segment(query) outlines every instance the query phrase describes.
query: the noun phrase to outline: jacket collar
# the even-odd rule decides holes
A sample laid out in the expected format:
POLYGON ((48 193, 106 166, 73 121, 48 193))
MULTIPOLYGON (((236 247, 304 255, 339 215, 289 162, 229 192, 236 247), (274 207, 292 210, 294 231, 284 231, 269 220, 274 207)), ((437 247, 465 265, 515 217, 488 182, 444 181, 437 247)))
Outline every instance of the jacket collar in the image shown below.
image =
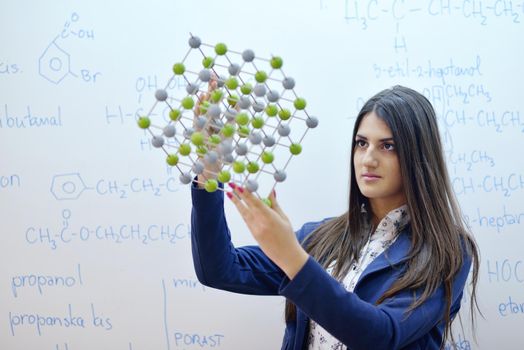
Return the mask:
POLYGON ((390 247, 383 252, 371 262, 363 272, 360 277, 356 287, 369 275, 390 266, 399 264, 404 261, 407 260, 409 251, 411 246, 411 235, 409 229, 405 227, 399 234, 397 238, 390 247))

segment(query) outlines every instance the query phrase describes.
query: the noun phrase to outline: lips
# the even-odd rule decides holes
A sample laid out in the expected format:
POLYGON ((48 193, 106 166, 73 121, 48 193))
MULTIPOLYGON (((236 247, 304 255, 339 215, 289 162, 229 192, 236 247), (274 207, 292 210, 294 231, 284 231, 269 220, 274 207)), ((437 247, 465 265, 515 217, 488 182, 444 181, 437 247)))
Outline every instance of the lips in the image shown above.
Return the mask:
POLYGON ((364 173, 363 175, 362 173, 362 177, 367 178, 380 178, 382 177, 376 174, 370 173, 364 173))

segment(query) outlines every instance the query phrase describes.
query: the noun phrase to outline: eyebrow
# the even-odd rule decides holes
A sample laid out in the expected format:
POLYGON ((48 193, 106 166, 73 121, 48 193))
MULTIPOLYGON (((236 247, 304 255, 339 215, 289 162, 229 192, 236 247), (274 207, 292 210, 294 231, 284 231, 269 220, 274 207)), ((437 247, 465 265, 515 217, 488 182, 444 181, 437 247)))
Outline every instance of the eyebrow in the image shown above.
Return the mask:
MULTIPOLYGON (((387 141, 391 141, 395 140, 391 137, 387 138, 385 138, 378 140, 382 142, 387 141)), ((365 140, 368 140, 367 137, 363 136, 364 135, 357 134, 356 136, 365 140)))

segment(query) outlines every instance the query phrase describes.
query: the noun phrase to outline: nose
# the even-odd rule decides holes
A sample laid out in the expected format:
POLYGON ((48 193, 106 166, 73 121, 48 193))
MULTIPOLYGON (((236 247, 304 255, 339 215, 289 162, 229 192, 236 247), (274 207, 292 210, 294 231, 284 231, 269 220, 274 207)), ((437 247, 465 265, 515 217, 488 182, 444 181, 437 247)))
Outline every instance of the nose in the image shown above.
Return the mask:
POLYGON ((362 163, 365 167, 374 168, 378 166, 378 160, 376 156, 374 147, 370 145, 371 146, 368 146, 362 158, 362 163))

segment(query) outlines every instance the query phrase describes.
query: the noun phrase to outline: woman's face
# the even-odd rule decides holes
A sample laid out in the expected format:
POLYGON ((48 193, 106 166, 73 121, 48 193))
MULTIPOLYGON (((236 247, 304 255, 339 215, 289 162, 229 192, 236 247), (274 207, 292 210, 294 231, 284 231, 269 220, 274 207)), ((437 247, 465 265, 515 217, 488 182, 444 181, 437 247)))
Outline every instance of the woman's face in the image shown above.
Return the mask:
POLYGON ((405 203, 405 199, 399 161, 394 142, 392 132, 385 122, 374 113, 376 112, 369 112, 360 122, 355 140, 354 158, 353 159, 357 184, 362 194, 369 199, 372 204, 380 202, 382 206, 386 205, 395 208, 405 203))

